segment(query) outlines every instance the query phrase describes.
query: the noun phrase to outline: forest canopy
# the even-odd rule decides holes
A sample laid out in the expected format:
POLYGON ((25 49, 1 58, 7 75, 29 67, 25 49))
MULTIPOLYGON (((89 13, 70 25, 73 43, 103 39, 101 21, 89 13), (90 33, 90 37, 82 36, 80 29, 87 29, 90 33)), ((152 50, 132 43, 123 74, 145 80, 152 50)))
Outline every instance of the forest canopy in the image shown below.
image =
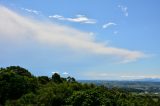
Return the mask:
POLYGON ((160 106, 160 98, 155 96, 147 95, 135 95, 129 92, 122 89, 114 88, 111 89, 103 86, 98 86, 94 84, 85 84, 77 82, 75 78, 70 76, 66 78, 61 77, 58 73, 54 73, 51 78, 47 76, 39 76, 37 77, 33 75, 26 69, 19 66, 12 66, 4 68, 0 68, 0 105, 9 106, 25 106, 23 105, 30 106, 60 106, 64 105, 79 106, 129 106, 160 106))

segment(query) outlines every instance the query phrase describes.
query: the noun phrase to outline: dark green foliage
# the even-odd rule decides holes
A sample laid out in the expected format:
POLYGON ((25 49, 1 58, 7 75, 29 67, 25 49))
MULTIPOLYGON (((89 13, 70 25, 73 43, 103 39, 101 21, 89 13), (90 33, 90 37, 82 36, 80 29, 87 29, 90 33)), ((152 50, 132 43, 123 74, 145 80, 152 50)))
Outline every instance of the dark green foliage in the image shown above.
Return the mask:
POLYGON ((14 72, 19 75, 23 76, 32 77, 31 73, 27 70, 19 66, 9 66, 11 67, 7 67, 6 70, 9 70, 14 72))
POLYGON ((4 68, 0 68, 0 105, 11 106, 62 106, 66 105, 73 106, 160 106, 160 98, 159 96, 151 95, 147 95, 133 94, 125 90, 120 89, 116 88, 109 89, 104 86, 97 86, 93 84, 83 84, 76 82, 76 81, 73 77, 63 78, 58 74, 56 72, 50 79, 46 76, 35 77, 31 75, 32 74, 25 69, 17 66, 12 66, 10 67, 4 68))
POLYGON ((23 95, 30 92, 35 92, 37 87, 38 87, 37 78, 34 77, 29 74, 29 72, 22 68, 18 67, 7 67, 6 69, 2 69, 1 67, 0 72, 0 104, 3 104, 6 100, 11 99, 17 99, 21 97, 23 95))
POLYGON ((58 73, 54 73, 52 76, 52 81, 56 83, 62 83, 62 80, 59 74, 58 73))
POLYGON ((99 93, 94 89, 90 89, 92 90, 80 91, 73 93, 73 95, 72 96, 68 98, 66 102, 68 102, 68 104, 75 106, 82 106, 80 105, 87 106, 94 106, 92 105, 98 106, 102 103, 99 102, 101 102, 99 93))
POLYGON ((38 79, 39 83, 43 84, 47 84, 50 80, 47 76, 39 76, 38 79))
POLYGON ((72 83, 77 81, 75 79, 75 78, 69 76, 68 78, 67 76, 67 81, 72 83))

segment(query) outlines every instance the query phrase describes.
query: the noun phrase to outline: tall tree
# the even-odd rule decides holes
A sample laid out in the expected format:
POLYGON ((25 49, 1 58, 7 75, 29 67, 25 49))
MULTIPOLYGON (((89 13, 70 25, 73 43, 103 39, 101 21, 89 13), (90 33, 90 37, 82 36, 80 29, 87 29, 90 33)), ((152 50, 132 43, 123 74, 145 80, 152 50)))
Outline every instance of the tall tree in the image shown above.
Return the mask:
POLYGON ((54 73, 52 76, 52 81, 56 83, 62 83, 62 80, 59 74, 58 73, 54 73))

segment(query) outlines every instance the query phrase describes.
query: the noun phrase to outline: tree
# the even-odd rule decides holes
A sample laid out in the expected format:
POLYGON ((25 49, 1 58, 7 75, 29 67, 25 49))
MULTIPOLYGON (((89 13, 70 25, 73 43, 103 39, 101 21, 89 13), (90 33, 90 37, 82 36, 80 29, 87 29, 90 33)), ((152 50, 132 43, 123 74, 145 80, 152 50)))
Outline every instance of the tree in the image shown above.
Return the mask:
POLYGON ((160 97, 155 95, 142 95, 130 93, 130 92, 123 89, 115 88, 107 88, 104 86, 97 86, 93 84, 89 84, 85 83, 86 84, 79 83, 72 77, 65 78, 61 78, 59 74, 56 73, 52 75, 52 79, 51 80, 46 76, 35 77, 27 70, 18 66, 12 66, 10 67, 4 68, 0 68, 0 106, 2 105, 9 106, 59 106, 69 105, 76 106, 160 106, 160 97))
POLYGON ((72 82, 70 83, 75 82, 76 82, 75 78, 69 76, 68 78, 67 76, 67 82, 72 82))
POLYGON ((62 80, 59 74, 58 73, 54 73, 52 76, 52 81, 56 83, 62 83, 62 80))
MULTIPOLYGON (((12 70, 11 66, 10 68, 6 68, 2 69, 1 67, 0 72, 0 104, 4 104, 6 100, 10 99, 10 100, 14 99, 18 99, 19 98, 23 95, 30 92, 35 92, 38 86, 37 80, 36 78, 32 76, 32 77, 28 74, 27 75, 27 76, 24 76, 24 74, 19 74, 18 72, 20 71, 16 71, 14 70, 15 66, 12 70), (29 75, 29 78, 28 76, 29 75)), ((21 69, 20 66, 19 68, 21 69)))
POLYGON ((6 70, 12 71, 18 74, 19 75, 23 76, 32 77, 31 73, 26 69, 19 66, 9 66, 11 67, 7 67, 6 70))
POLYGON ((50 80, 47 76, 39 76, 38 79, 39 83, 43 84, 47 84, 50 80))
POLYGON ((95 89, 88 89, 90 90, 82 91, 78 91, 74 93, 73 94, 73 95, 68 98, 66 102, 69 104, 67 105, 80 106, 99 106, 101 103, 100 96, 99 92, 95 89))

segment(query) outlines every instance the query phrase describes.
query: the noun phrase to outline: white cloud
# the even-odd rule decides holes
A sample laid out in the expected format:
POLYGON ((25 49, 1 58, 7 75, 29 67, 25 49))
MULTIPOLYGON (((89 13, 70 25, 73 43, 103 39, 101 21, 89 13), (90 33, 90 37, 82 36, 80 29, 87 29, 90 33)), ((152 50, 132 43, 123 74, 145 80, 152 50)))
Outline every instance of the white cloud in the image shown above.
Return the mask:
POLYGON ((103 43, 97 42, 94 37, 90 32, 85 32, 66 26, 50 23, 52 22, 44 22, 43 20, 39 21, 34 20, 18 14, 6 8, 7 7, 0 6, 0 41, 6 40, 6 38, 9 43, 9 40, 15 43, 21 42, 19 43, 21 43, 32 40, 33 41, 41 44, 48 45, 49 45, 54 48, 55 46, 62 47, 62 46, 79 52, 82 51, 83 53, 87 52, 87 53, 100 55, 107 56, 109 55, 114 57, 118 57, 122 59, 122 60, 126 62, 134 61, 138 59, 142 58, 146 55, 145 54, 139 51, 132 51, 125 49, 113 47, 106 45, 103 43))
POLYGON ((112 26, 116 26, 117 24, 112 22, 108 22, 108 23, 103 25, 102 28, 104 28, 104 29, 109 27, 112 26))
POLYGON ((57 72, 52 72, 52 74, 56 74, 55 73, 59 74, 59 72, 55 71, 57 72))
POLYGON ((61 73, 64 75, 68 75, 70 73, 65 72, 61 73))
POLYGON ((84 15, 76 15, 76 17, 74 18, 66 18, 60 15, 52 15, 54 16, 49 16, 49 18, 54 18, 55 19, 67 21, 80 23, 91 24, 95 24, 96 22, 96 20, 94 19, 90 19, 88 18, 84 15))
POLYGON ((129 13, 128 12, 128 7, 122 5, 118 5, 119 9, 120 8, 124 15, 125 16, 127 17, 129 13))
POLYGON ((25 8, 21 8, 21 9, 26 11, 27 12, 32 13, 37 15, 41 13, 40 12, 36 10, 29 9, 25 8))
POLYGON ((55 15, 53 16, 49 16, 49 18, 53 18, 61 20, 64 20, 64 17, 59 15, 55 15))

